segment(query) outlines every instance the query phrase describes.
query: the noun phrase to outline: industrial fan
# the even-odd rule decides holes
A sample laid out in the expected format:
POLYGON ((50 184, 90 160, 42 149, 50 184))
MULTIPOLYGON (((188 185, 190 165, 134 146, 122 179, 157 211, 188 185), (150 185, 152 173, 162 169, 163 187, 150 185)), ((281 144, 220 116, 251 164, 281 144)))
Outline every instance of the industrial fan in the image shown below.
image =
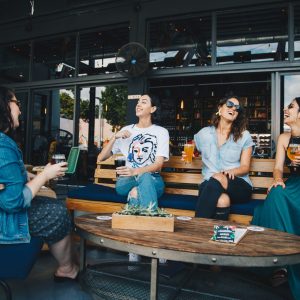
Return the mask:
POLYGON ((135 42, 131 42, 121 47, 116 56, 115 65, 116 63, 116 69, 124 76, 135 77, 139 76, 143 74, 147 71, 149 63, 149 55, 145 47, 140 44, 135 42))

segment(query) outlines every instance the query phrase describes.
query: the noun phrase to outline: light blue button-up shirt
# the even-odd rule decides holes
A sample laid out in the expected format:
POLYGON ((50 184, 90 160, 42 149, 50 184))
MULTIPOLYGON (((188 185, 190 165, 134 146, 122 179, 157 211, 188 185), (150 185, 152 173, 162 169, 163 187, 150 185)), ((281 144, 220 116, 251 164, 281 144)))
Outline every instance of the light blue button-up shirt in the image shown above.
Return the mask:
MULTIPOLYGON (((204 180, 208 180, 213 174, 221 172, 225 170, 236 168, 240 167, 240 160, 242 151, 254 145, 254 143, 250 134, 247 130, 243 132, 242 136, 236 143, 233 139, 233 135, 231 134, 226 142, 220 147, 218 147, 216 128, 213 126, 202 128, 194 137, 195 143, 197 148, 200 153, 201 151, 203 165, 202 169, 202 173, 204 180)), ((252 184, 248 175, 243 176, 239 176, 252 186, 252 184)))

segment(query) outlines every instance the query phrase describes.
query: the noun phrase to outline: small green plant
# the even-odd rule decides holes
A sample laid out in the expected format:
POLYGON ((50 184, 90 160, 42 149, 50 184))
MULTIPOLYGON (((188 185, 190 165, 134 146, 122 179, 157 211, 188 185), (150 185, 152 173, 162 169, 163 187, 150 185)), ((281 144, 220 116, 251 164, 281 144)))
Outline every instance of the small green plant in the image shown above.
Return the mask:
POLYGON ((149 216, 168 217, 172 217, 172 214, 171 214, 167 212, 162 208, 160 208, 154 209, 155 205, 155 203, 150 202, 149 206, 146 208, 141 208, 140 206, 136 206, 127 204, 125 205, 122 211, 117 212, 117 214, 124 215, 130 215, 149 216))

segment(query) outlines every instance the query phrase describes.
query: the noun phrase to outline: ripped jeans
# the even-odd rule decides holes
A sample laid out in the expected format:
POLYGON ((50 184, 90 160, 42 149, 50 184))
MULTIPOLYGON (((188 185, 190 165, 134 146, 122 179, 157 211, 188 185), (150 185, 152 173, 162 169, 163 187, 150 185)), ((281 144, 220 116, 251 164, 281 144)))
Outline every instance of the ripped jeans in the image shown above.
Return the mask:
POLYGON ((124 196, 128 195, 128 205, 140 206, 142 208, 148 208, 151 202, 153 206, 152 209, 155 210, 158 208, 158 198, 163 195, 165 185, 163 180, 159 173, 146 173, 136 176, 124 177, 120 176, 116 183, 116 192, 120 195, 124 196), (137 187, 137 198, 130 197, 129 194, 133 187, 137 187))

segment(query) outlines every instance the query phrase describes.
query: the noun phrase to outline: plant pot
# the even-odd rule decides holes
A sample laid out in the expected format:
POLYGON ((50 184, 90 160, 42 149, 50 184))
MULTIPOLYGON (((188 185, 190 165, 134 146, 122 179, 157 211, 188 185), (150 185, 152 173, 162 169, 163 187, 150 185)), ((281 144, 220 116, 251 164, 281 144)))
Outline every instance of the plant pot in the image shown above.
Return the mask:
POLYGON ((126 215, 122 215, 117 213, 112 213, 112 229, 129 229, 138 230, 157 231, 174 232, 174 216, 169 217, 151 216, 126 215))

